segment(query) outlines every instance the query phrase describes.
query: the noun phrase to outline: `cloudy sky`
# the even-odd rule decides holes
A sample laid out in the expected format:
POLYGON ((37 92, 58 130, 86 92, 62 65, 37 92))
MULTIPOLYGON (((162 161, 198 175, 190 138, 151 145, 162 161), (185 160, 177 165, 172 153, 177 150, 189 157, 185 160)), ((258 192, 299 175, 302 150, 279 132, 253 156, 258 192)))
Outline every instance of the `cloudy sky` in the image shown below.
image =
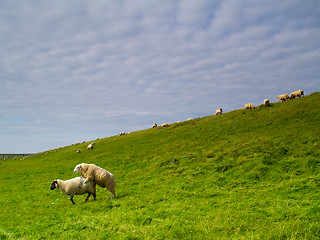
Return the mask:
POLYGON ((111 136, 123 131, 128 132, 149 128, 154 123, 173 122, 215 114, 215 109, 222 108, 226 112, 242 108, 247 101, 259 106, 266 97, 273 102, 277 101, 276 95, 302 89, 308 94, 320 90, 320 0, 273 0, 267 1, 245 0, 115 0, 39 1, 1 0, 0 8, 0 153, 34 153, 86 140, 111 136))

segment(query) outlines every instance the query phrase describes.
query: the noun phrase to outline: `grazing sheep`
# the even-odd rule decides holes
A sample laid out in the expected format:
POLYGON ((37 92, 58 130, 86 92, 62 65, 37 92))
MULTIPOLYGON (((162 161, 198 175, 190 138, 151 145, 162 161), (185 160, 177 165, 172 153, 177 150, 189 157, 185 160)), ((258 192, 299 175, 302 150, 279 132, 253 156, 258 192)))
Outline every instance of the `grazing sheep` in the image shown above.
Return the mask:
POLYGON ((177 121, 177 124, 181 123, 181 121, 177 121))
POLYGON ((265 107, 269 107, 270 105, 270 101, 267 99, 264 100, 264 105, 265 107))
POLYGON ((292 92, 289 96, 289 99, 294 99, 296 97, 300 97, 304 96, 304 91, 303 90, 300 90, 292 92))
POLYGON ((193 120, 192 119, 192 118, 188 118, 187 121, 193 120))
POLYGON ((220 108, 221 109, 217 109, 215 115, 222 115, 222 109, 220 108))
POLYGON ((152 128, 156 128, 157 127, 157 123, 156 123, 152 125, 152 128))
POLYGON ((246 103, 245 105, 245 109, 253 109, 256 107, 251 103, 246 103))
POLYGON ((82 151, 79 149, 77 149, 77 153, 80 153, 82 151))
POLYGON ((85 178, 81 177, 78 177, 64 181, 59 179, 53 181, 51 186, 51 190, 53 190, 56 188, 60 189, 65 195, 71 195, 70 199, 73 204, 76 204, 73 200, 74 195, 81 195, 87 193, 88 193, 88 195, 85 201, 86 202, 92 194, 94 198, 95 201, 96 197, 96 183, 92 181, 89 181, 85 178))
POLYGON ((167 127, 171 126, 167 123, 163 123, 162 125, 161 123, 161 127, 167 127))
POLYGON ((125 132, 121 132, 120 134, 119 132, 119 136, 125 135, 125 132))
POLYGON ((101 187, 103 188, 107 188, 111 193, 111 199, 116 196, 115 192, 116 182, 114 175, 106 170, 97 166, 93 164, 90 164, 83 163, 76 165, 76 166, 73 171, 76 173, 76 172, 80 172, 82 176, 86 178, 86 179, 83 183, 83 185, 87 181, 93 181, 101 187))
POLYGON ((88 149, 93 149, 93 144, 92 143, 88 145, 87 148, 88 149))
POLYGON ((287 101, 289 98, 290 97, 286 94, 281 94, 283 95, 278 95, 277 98, 281 101, 279 102, 287 101))

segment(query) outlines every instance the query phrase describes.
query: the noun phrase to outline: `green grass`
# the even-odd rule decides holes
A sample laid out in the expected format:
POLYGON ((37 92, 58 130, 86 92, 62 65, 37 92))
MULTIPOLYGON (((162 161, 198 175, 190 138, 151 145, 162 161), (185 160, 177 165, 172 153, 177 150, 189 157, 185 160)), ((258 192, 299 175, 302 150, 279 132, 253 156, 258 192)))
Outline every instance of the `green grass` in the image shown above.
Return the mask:
POLYGON ((320 145, 320 93, 316 92, 308 96, 282 103, 273 103, 269 109, 260 106, 253 110, 237 110, 218 116, 210 116, 172 125, 168 128, 147 129, 122 136, 116 136, 97 140, 93 150, 86 150, 87 143, 49 151, 22 159, 1 161, 0 176, 0 239, 316 239, 320 238, 320 195, 319 191, 320 179, 320 145), (57 189, 51 192, 50 187, 54 179, 69 179, 80 175, 72 173, 74 166, 82 162, 93 163, 105 168, 114 174, 117 180, 117 199, 109 200, 110 193, 97 186, 97 201, 90 200, 83 204, 87 195, 75 196, 75 205, 57 189), (81 153, 76 153, 77 148, 81 149, 81 153))

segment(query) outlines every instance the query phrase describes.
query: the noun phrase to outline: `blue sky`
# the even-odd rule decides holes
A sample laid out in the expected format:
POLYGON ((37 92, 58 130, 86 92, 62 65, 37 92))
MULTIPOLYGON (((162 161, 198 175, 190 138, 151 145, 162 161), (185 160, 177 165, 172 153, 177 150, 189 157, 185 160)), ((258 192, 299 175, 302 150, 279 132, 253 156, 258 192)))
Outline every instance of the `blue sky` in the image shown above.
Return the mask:
POLYGON ((30 153, 39 152, 78 142, 111 136, 123 131, 128 132, 149 128, 154 123, 173 122, 215 114, 216 109, 221 108, 226 112, 242 108, 247 101, 259 106, 266 97, 275 103, 277 95, 303 89, 307 95, 320 89, 320 0, 261 1, 167 0, 157 1, 153 0, 39 1, 22 1, 2 0, 0 7, 0 153, 30 153))

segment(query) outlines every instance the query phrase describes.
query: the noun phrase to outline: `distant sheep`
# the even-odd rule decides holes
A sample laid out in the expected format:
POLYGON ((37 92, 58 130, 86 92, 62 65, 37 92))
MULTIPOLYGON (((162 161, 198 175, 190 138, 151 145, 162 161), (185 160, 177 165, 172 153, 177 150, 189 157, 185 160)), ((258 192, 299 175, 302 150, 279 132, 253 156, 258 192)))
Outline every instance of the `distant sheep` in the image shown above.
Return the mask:
POLYGON ((157 123, 156 123, 152 125, 152 128, 156 128, 157 127, 157 123))
POLYGON ((119 136, 120 136, 127 134, 125 132, 121 132, 120 134, 119 132, 119 136))
POLYGON ((300 97, 304 96, 304 91, 303 90, 300 90, 292 92, 289 96, 290 99, 294 99, 296 97, 300 97))
POLYGON ((87 180, 88 181, 93 181, 101 187, 103 188, 107 188, 111 193, 111 199, 116 196, 115 192, 116 182, 114 175, 106 170, 93 164, 90 164, 83 163, 76 165, 76 166, 73 171, 76 173, 76 172, 80 172, 82 176, 86 178, 86 179, 83 184, 85 184, 87 180))
POLYGON ((161 123, 161 127, 167 127, 171 126, 167 123, 163 123, 162 125, 161 123))
POLYGON ((289 98, 290 97, 286 94, 281 94, 283 95, 278 95, 277 98, 281 101, 279 102, 287 101, 289 98))
POLYGON ((77 153, 80 153, 82 151, 79 149, 77 149, 77 153))
POLYGON ((93 144, 92 143, 88 145, 87 148, 88 149, 93 149, 93 144))
POLYGON ((181 121, 177 121, 177 124, 181 123, 181 121))
POLYGON ((222 115, 222 109, 220 108, 221 109, 217 109, 215 115, 222 115))
POLYGON ((192 118, 188 118, 187 121, 193 120, 192 119, 192 118))
POLYGON ((88 195, 85 201, 86 202, 92 194, 94 198, 95 201, 96 197, 96 183, 92 181, 88 181, 88 180, 85 182, 86 179, 82 177, 78 177, 64 181, 59 179, 53 181, 51 186, 51 190, 53 190, 57 188, 66 195, 71 195, 70 199, 73 204, 76 204, 73 200, 74 195, 81 195, 87 193, 88 193, 88 195))
POLYGON ((270 101, 267 99, 265 99, 263 104, 264 104, 265 107, 269 107, 270 105, 270 101))
POLYGON ((256 107, 251 103, 246 103, 245 105, 245 109, 253 109, 256 107))

